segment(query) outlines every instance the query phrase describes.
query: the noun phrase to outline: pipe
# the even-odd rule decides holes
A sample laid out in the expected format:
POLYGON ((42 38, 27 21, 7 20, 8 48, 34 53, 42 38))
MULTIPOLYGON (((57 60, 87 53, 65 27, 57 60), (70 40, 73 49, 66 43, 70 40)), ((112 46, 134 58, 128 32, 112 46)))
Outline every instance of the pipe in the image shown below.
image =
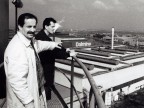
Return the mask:
POLYGON ((80 54, 78 54, 77 57, 79 58, 88 60, 93 61, 99 62, 106 63, 114 65, 118 65, 119 63, 119 61, 118 60, 110 59, 103 58, 97 57, 87 56, 80 54))
POLYGON ((79 52, 80 52, 84 53, 97 55, 109 57, 111 56, 111 54, 107 52, 94 51, 89 50, 91 51, 87 50, 81 50, 77 49, 74 51, 79 52))
POLYGON ((135 52, 139 52, 139 50, 130 49, 118 48, 113 48, 116 50, 124 51, 135 52))
MULTIPOLYGON (((68 65, 72 66, 71 65, 71 60, 67 60, 57 59, 54 61, 68 65)), ((94 65, 85 63, 84 64, 88 70, 93 70, 94 69, 94 65)), ((80 68, 82 67, 76 62, 74 62, 74 66, 80 68)))
POLYGON ((98 108, 106 108, 105 104, 103 100, 99 90, 93 78, 83 63, 79 60, 78 59, 78 58, 74 56, 75 57, 73 57, 78 64, 82 67, 87 77, 94 92, 94 95, 97 102, 98 108))
POLYGON ((111 49, 101 49, 103 48, 100 49, 92 48, 92 50, 98 50, 106 52, 114 53, 121 54, 126 54, 126 52, 124 51, 119 51, 111 49))
POLYGON ((144 53, 140 53, 142 54, 132 55, 124 57, 121 57, 120 60, 124 61, 134 59, 142 57, 144 57, 144 53))

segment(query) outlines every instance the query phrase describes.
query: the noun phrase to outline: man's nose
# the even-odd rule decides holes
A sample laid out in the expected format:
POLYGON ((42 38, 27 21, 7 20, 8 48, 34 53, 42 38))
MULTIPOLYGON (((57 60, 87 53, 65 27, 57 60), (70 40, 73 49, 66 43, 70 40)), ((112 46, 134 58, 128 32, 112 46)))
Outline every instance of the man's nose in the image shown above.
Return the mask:
POLYGON ((31 30, 33 32, 37 31, 36 30, 36 28, 32 27, 31 30))

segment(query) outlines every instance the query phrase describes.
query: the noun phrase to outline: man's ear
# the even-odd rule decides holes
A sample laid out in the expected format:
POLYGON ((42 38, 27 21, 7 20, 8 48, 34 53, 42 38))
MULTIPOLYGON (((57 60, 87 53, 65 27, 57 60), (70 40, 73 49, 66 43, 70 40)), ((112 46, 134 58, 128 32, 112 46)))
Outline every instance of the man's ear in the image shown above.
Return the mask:
POLYGON ((47 27, 49 26, 45 25, 45 29, 47 29, 47 27))
POLYGON ((22 28, 19 24, 18 26, 18 30, 21 30, 22 28))

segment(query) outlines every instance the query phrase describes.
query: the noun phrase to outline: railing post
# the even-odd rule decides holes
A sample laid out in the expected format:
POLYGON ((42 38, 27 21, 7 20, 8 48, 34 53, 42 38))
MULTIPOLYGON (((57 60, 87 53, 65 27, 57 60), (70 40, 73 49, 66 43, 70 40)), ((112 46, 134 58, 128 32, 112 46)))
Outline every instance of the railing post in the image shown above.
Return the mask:
POLYGON ((115 108, 114 107, 113 104, 114 106, 114 101, 113 90, 113 86, 111 89, 111 108, 115 108))
POLYGON ((75 84, 73 84, 74 78, 74 61, 72 57, 71 66, 71 83, 70 96, 70 108, 73 108, 73 86, 71 86, 75 84))

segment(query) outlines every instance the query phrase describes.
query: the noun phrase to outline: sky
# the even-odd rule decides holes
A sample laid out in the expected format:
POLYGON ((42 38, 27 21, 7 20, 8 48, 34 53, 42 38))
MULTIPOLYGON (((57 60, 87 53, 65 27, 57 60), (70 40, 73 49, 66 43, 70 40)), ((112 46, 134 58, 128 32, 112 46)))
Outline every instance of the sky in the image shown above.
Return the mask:
MULTIPOLYGON (((56 19, 58 21, 62 21, 61 26, 62 24, 63 29, 71 29, 76 30, 74 29, 85 30, 111 30, 112 27, 119 31, 137 31, 144 32, 144 0, 21 0, 23 3, 23 8, 18 9, 18 16, 23 13, 28 12, 35 14, 38 18, 39 22, 38 23, 37 28, 42 28, 42 24, 43 20, 47 17, 52 17, 56 19)), ((12 5, 12 0, 9 0, 9 22, 10 28, 14 28, 15 26, 15 8, 13 4, 12 5)))

